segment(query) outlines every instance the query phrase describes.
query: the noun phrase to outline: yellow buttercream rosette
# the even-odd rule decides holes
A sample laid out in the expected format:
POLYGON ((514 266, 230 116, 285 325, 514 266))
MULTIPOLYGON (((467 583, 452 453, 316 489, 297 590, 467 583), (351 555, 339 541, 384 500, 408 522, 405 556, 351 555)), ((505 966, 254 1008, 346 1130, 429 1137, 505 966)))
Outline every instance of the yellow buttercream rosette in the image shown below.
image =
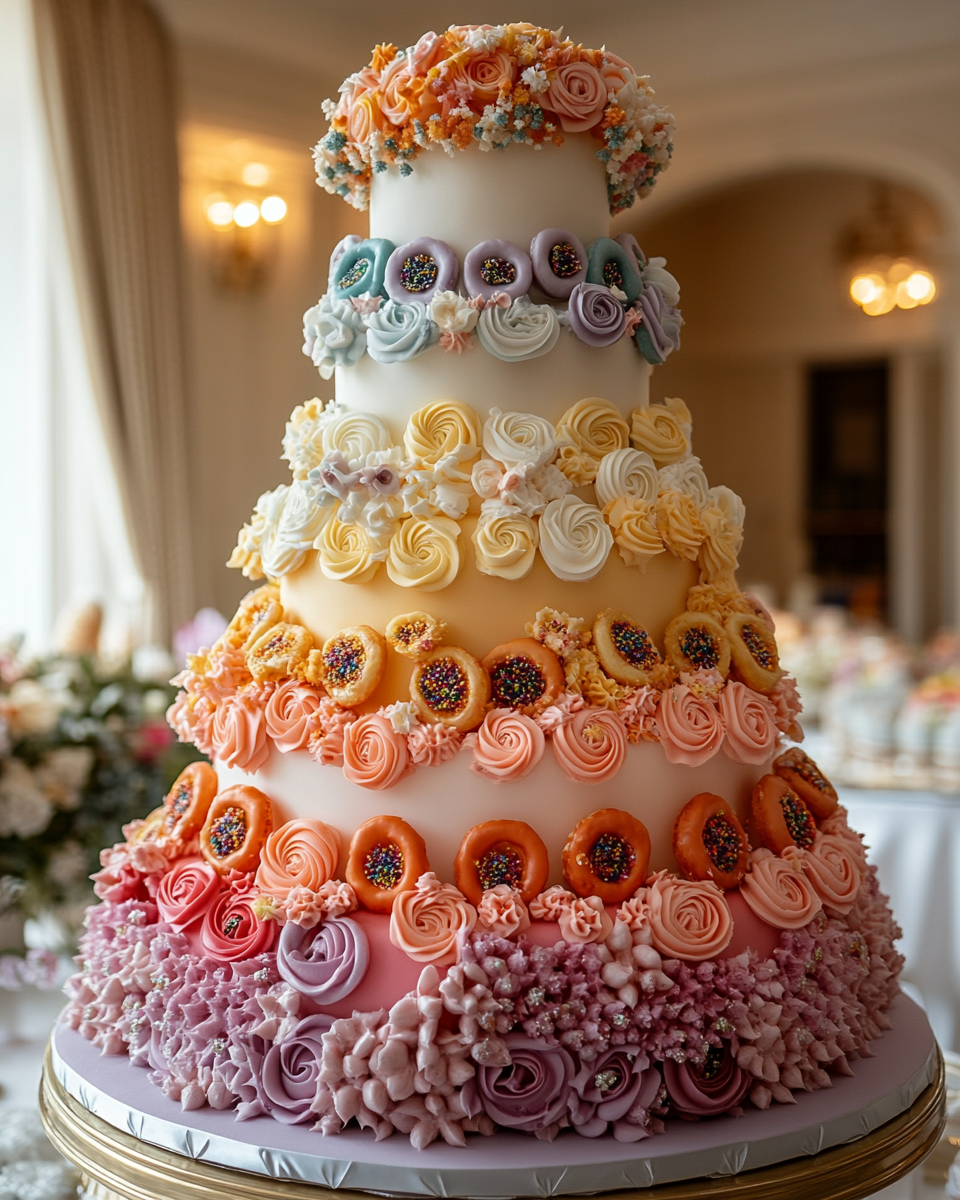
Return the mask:
POLYGON ((557 442, 559 449, 556 465, 576 487, 594 482, 602 457, 629 444, 630 427, 615 406, 605 399, 587 397, 570 407, 557 424, 557 442))
POLYGON ((425 466, 433 466, 452 454, 462 463, 476 457, 480 441, 478 417, 469 406, 453 400, 442 400, 427 405, 412 414, 404 433, 404 447, 408 456, 425 466))
POLYGON ((511 580, 521 579, 529 573, 533 566, 539 539, 536 523, 513 506, 498 505, 482 512, 472 536, 477 569, 484 574, 511 580))
POLYGON ((630 440, 635 448, 649 454, 659 468, 680 461, 690 453, 689 438, 683 426, 689 427, 689 413, 682 401, 671 402, 673 408, 663 405, 651 405, 635 409, 631 415, 630 440), (682 405, 682 413, 677 410, 677 404, 682 405), (681 420, 685 414, 688 420, 681 420))
POLYGON ((448 517, 419 518, 413 517, 406 519, 391 540, 386 561, 388 575, 395 584, 402 587, 415 587, 425 591, 436 591, 448 586, 455 579, 459 569, 460 556, 457 543, 460 533, 460 524, 448 517))
POLYGON ((365 583, 372 579, 380 566, 380 560, 374 557, 378 549, 363 528, 355 524, 345 524, 334 518, 325 525, 315 543, 318 553, 318 559, 321 570, 326 577, 340 582, 365 583))
POLYGON ((658 528, 654 504, 634 496, 622 496, 604 507, 604 514, 610 526, 621 557, 626 565, 638 567, 644 574, 651 559, 664 552, 665 547, 658 528))

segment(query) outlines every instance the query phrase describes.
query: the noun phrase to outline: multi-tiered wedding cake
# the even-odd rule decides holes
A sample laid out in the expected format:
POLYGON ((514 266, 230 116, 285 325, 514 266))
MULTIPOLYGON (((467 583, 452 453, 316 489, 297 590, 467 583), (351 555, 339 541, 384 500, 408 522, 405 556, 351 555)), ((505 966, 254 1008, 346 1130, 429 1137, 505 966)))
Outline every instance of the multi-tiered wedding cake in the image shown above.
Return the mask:
POLYGON ((673 120, 625 61, 530 25, 455 27, 403 51, 385 44, 343 86, 315 155, 321 185, 371 213, 369 238, 346 237, 333 252, 325 295, 305 316, 305 349, 336 393, 294 409, 282 445, 293 478, 260 498, 230 562, 257 583, 216 645, 189 659, 169 721, 215 763, 190 766, 160 808, 103 855, 68 1021, 109 1054, 125 1054, 185 1110, 208 1105, 305 1125, 318 1148, 352 1122, 382 1138, 396 1131, 420 1148, 502 1130, 633 1142, 662 1132, 671 1117, 700 1118, 784 1103, 850 1072, 883 1028, 900 966, 892 918, 834 790, 799 747, 797 691, 780 667, 771 615, 735 581, 745 513, 738 495, 704 475, 684 402, 649 403, 650 371, 680 345, 679 285, 629 234, 609 238, 609 219, 651 188, 672 153, 673 120))

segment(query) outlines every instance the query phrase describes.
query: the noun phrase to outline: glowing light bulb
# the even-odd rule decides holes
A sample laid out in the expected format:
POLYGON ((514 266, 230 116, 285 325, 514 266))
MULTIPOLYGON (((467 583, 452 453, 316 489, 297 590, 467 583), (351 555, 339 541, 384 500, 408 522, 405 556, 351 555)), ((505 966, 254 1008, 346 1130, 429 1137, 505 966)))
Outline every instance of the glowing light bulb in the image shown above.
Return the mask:
POLYGON ((249 162, 243 168, 241 177, 244 184, 253 187, 262 187, 268 182, 270 175, 270 170, 266 165, 260 162, 249 162))
POLYGON ((895 292, 893 288, 887 287, 885 283, 876 296, 862 305, 863 312, 870 316, 884 315, 892 310, 896 303, 895 292))
POLYGON ((243 228, 250 227, 257 223, 260 217, 260 211, 258 205, 252 201, 244 201, 237 205, 233 212, 233 218, 236 224, 243 228))
POLYGON ((224 228, 232 224, 234 217, 234 210, 232 204, 225 200, 215 200, 207 205, 206 214, 211 224, 219 228, 224 228))
POLYGON ((935 281, 929 272, 921 270, 915 270, 901 285, 908 296, 918 305, 924 305, 930 303, 935 297, 937 289, 935 281))
POLYGON ((885 281, 881 275, 874 273, 856 275, 850 285, 850 295, 858 305, 863 306, 874 302, 885 292, 885 281))
POLYGON ((272 195, 265 198, 260 205, 260 214, 265 222, 274 224, 283 220, 287 213, 287 204, 279 195, 272 195))

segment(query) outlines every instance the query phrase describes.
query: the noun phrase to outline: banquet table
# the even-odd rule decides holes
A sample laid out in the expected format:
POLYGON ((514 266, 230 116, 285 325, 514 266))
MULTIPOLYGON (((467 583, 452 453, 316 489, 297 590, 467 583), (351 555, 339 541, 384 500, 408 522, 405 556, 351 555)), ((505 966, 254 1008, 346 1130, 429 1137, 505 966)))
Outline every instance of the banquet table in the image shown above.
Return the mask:
POLYGON ((947 1049, 960 1049, 960 796, 912 791, 846 789, 840 791, 841 801, 848 810, 852 827, 865 834, 869 860, 878 866, 881 887, 891 898, 893 910, 904 932, 899 947, 906 959, 903 980, 919 993, 940 1044, 947 1049))

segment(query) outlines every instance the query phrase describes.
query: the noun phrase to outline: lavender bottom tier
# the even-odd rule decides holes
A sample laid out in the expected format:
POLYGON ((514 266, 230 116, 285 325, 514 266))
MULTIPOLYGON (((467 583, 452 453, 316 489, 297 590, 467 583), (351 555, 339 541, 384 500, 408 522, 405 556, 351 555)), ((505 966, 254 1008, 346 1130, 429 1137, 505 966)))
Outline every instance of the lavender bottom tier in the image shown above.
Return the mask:
POLYGON ((546 1196, 642 1187, 708 1175, 729 1175, 812 1154, 863 1136, 905 1111, 936 1076, 938 1051, 923 1011, 901 994, 888 1011, 891 1027, 876 1045, 876 1057, 859 1060, 854 1076, 836 1077, 832 1088, 796 1094, 796 1103, 767 1110, 747 1109, 742 1117, 666 1123, 665 1133, 637 1144, 579 1137, 569 1129, 549 1143, 506 1130, 489 1138, 471 1137, 464 1149, 434 1142, 425 1153, 416 1151, 404 1137, 378 1142, 356 1129, 321 1138, 302 1125, 286 1125, 262 1116, 238 1124, 232 1112, 204 1108, 184 1114, 122 1056, 102 1056, 98 1048, 64 1025, 54 1035, 52 1062, 55 1076, 69 1094, 106 1122, 149 1143, 199 1161, 280 1179, 293 1179, 325 1186, 401 1195, 463 1197, 546 1196))

